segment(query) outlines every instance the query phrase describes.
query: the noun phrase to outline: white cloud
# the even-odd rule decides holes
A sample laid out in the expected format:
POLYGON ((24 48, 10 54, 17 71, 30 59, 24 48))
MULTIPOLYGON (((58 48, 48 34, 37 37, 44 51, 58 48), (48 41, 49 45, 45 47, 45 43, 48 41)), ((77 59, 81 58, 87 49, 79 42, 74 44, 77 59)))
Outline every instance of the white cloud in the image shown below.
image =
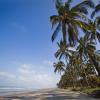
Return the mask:
POLYGON ((19 66, 18 71, 19 73, 23 74, 27 74, 34 73, 34 71, 32 69, 33 65, 31 64, 23 64, 19 66))
MULTIPOLYGON (((57 79, 55 79, 57 78, 52 75, 47 73, 48 72, 43 72, 42 70, 42 73, 39 69, 38 71, 34 69, 32 69, 32 65, 30 64, 23 64, 22 66, 21 64, 18 70, 19 74, 18 80, 23 83, 26 87, 31 86, 35 87, 36 88, 47 88, 56 86, 57 79)), ((36 67, 38 67, 37 65, 36 67)))
POLYGON ((50 66, 52 66, 53 65, 53 61, 48 60, 44 60, 43 63, 44 64, 50 66))
MULTIPOLYGON (((54 75, 52 71, 50 74, 49 69, 52 69, 49 67, 47 67, 48 69, 47 71, 43 70, 41 70, 40 64, 39 66, 35 66, 31 64, 22 64, 18 66, 16 70, 16 74, 8 72, 0 72, 0 79, 2 79, 9 83, 10 83, 16 86, 16 85, 19 86, 25 87, 27 88, 31 87, 32 88, 46 88, 55 87, 57 82, 58 82, 58 80, 55 74, 54 75), (39 67, 37 70, 36 67, 39 67)), ((50 61, 50 63, 48 62, 44 63, 49 66, 51 63, 50 61)), ((42 64, 41 66, 43 66, 42 64)))
POLYGON ((12 74, 7 72, 2 72, 1 70, 0 75, 0 77, 8 78, 12 78, 11 79, 16 77, 12 74))
POLYGON ((24 69, 28 69, 32 68, 33 65, 31 64, 23 64, 19 66, 24 69))

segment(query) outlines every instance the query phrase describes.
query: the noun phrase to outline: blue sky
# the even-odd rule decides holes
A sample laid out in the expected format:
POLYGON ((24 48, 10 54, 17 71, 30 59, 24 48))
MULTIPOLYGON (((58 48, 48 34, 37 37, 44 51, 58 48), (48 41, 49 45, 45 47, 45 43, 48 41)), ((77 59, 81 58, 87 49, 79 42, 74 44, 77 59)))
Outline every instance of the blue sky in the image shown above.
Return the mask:
MULTIPOLYGON (((55 60, 54 56, 54 52, 55 52, 57 48, 56 46, 56 42, 54 43, 51 42, 51 34, 53 31, 51 28, 50 20, 49 17, 54 14, 56 14, 56 12, 53 0, 0 0, 0 86, 10 86, 29 87, 38 88, 51 87, 55 87, 57 82, 58 82, 60 76, 59 75, 54 73, 54 70, 52 65, 55 60)), ((74 4, 82 0, 77 0, 77 2, 74 1, 73 5, 74 4)))
POLYGON ((0 86, 4 85, 5 86, 16 86, 23 87, 21 86, 28 87, 38 88, 49 87, 54 87, 58 81, 59 79, 59 75, 54 75, 54 70, 52 66, 53 61, 55 60, 54 55, 53 55, 56 49, 55 45, 52 44, 50 39, 52 31, 51 28, 50 20, 49 19, 50 15, 54 14, 55 12, 54 4, 52 0, 43 0, 42 2, 39 0, 0 0, 0 13, 1 11, 0 18, 0 86))

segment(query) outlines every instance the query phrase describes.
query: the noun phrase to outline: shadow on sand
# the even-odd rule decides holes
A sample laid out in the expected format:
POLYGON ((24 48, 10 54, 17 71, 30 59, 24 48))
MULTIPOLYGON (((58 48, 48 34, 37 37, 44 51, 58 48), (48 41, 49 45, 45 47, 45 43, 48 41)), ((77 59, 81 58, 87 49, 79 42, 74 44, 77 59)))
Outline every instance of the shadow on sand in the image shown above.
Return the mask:
POLYGON ((59 94, 51 93, 48 94, 44 93, 43 94, 34 96, 26 96, 28 95, 24 96, 13 96, 9 97, 11 96, 6 97, 5 96, 3 100, 96 100, 93 98, 94 99, 90 99, 92 98, 86 95, 81 94, 77 95, 68 95, 65 93, 60 94, 62 93, 59 94))

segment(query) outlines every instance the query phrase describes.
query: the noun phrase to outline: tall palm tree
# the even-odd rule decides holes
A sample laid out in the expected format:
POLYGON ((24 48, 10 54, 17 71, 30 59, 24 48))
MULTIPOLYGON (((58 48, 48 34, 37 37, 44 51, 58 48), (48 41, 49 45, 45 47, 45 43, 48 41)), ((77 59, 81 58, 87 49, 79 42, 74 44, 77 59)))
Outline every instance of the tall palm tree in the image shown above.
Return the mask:
POLYGON ((63 4, 64 3, 62 3, 57 0, 56 4, 56 8, 58 13, 58 15, 54 15, 50 17, 50 20, 52 24, 52 27, 56 26, 55 30, 52 36, 52 41, 54 41, 60 30, 61 29, 62 31, 63 41, 68 43, 72 46, 76 44, 77 39, 78 35, 78 28, 81 28, 85 30, 92 30, 93 32, 94 28, 93 26, 88 24, 87 17, 84 15, 88 14, 87 8, 90 7, 90 8, 94 8, 94 5, 92 1, 90 0, 83 1, 83 2, 76 5, 77 6, 71 7, 70 5, 72 1, 73 0, 69 0, 63 4))

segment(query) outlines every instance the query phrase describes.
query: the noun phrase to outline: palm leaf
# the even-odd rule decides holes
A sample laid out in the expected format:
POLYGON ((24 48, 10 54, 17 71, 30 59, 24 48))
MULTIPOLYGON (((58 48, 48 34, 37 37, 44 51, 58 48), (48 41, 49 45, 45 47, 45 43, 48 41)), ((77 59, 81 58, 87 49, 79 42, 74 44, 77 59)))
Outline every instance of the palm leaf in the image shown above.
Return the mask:
POLYGON ((74 12, 76 12, 86 14, 88 14, 88 12, 86 8, 87 7, 79 7, 81 6, 75 8, 73 9, 72 7, 71 11, 74 12))
POLYGON ((68 0, 65 4, 65 9, 68 10, 69 10, 71 2, 72 2, 72 0, 68 0))
POLYGON ((78 26, 82 29, 90 31, 94 31, 93 32, 95 31, 95 27, 94 26, 82 21, 78 20, 74 20, 74 21, 77 25, 78 26))
POLYGON ((58 9, 63 5, 62 0, 56 0, 55 6, 56 4, 56 9, 58 9))
POLYGON ((97 38, 100 44, 100 33, 96 32, 97 36, 97 38))
POLYGON ((100 16, 99 16, 97 17, 96 17, 95 21, 94 21, 97 28, 100 30, 100 16))
POLYGON ((82 2, 73 7, 72 8, 71 10, 77 9, 77 10, 82 7, 86 7, 93 8, 95 7, 93 2, 91 1, 93 0, 86 0, 82 2))
POLYGON ((97 14, 100 10, 100 4, 99 4, 94 8, 96 9, 92 12, 91 17, 92 18, 93 18, 96 12, 97 14))
POLYGON ((59 31, 60 31, 61 25, 60 21, 59 23, 54 32, 55 33, 53 33, 51 38, 52 42, 56 39, 57 36, 59 31))
POLYGON ((61 53, 60 54, 60 50, 59 50, 55 53, 55 57, 58 58, 61 53))
POLYGON ((52 15, 54 16, 50 16, 50 21, 52 24, 52 28, 60 22, 60 17, 56 15, 52 15))

